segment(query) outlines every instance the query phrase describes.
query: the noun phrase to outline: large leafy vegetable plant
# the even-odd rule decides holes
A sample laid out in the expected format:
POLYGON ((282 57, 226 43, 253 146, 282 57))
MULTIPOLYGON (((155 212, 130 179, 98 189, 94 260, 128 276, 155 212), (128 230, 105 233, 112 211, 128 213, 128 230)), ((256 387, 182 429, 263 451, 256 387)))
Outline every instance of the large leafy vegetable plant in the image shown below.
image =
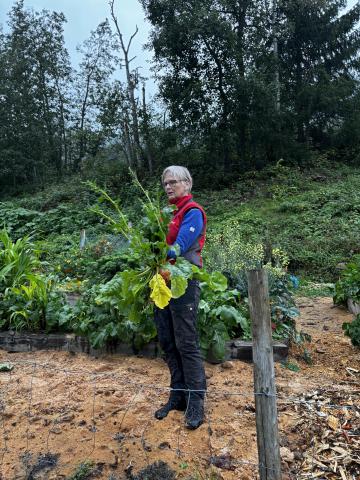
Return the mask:
POLYGON ((356 302, 360 302, 360 255, 355 255, 352 260, 352 261, 347 264, 345 268, 342 272, 339 280, 336 282, 335 287, 334 303, 338 305, 341 304, 346 304, 348 299, 351 299, 356 302))
POLYGON ((93 183, 87 183, 99 196, 99 204, 91 209, 112 226, 113 230, 127 241, 127 248, 122 254, 127 263, 123 270, 116 273, 110 281, 92 289, 91 301, 78 306, 76 327, 79 333, 89 334, 93 345, 98 347, 118 337, 131 344, 135 350, 155 337, 156 333, 152 319, 154 304, 159 308, 164 308, 172 298, 178 298, 185 292, 189 278, 194 278, 200 281, 202 297, 199 308, 199 329, 201 340, 201 345, 204 355, 211 349, 218 360, 224 356, 226 340, 238 333, 249 329, 248 321, 236 310, 240 302, 236 291, 228 292, 226 276, 217 271, 210 273, 191 264, 180 256, 174 264, 166 261, 167 252, 169 247, 166 242, 167 227, 172 215, 173 207, 160 208, 159 196, 155 201, 134 177, 135 182, 143 196, 141 218, 130 219, 120 206, 119 202, 110 197, 106 191, 93 183))
POLYGON ((208 283, 204 282, 201 285, 201 298, 198 310, 198 327, 200 338, 200 346, 204 357, 209 353, 212 361, 219 361, 224 358, 226 350, 226 342, 232 338, 240 337, 247 339, 251 339, 251 329, 248 310, 247 306, 241 298, 238 290, 221 289, 216 292, 209 288, 208 283))

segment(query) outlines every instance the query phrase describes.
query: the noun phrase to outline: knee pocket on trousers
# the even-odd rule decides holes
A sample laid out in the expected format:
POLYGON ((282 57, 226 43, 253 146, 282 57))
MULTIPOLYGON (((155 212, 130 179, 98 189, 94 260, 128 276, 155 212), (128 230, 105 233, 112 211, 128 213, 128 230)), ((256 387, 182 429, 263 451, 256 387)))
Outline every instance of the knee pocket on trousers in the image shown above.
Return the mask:
POLYGON ((176 339, 197 338, 197 330, 196 326, 197 320, 197 313, 194 304, 185 304, 180 307, 172 308, 173 326, 176 339))
POLYGON ((197 352, 198 348, 198 341, 197 336, 192 335, 190 336, 186 336, 178 337, 175 339, 177 348, 180 353, 186 353, 197 352))

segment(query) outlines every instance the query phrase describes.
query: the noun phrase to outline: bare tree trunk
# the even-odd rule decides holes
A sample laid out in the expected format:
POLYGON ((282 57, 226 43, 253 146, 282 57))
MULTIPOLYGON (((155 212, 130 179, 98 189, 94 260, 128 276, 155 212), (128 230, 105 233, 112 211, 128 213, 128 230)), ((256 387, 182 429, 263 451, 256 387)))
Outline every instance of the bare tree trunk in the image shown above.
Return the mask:
POLYGON ((149 118, 147 112, 146 104, 145 89, 145 83, 142 88, 143 106, 144 129, 145 149, 145 153, 147 160, 149 172, 151 175, 153 172, 153 161, 151 151, 150 139, 149 130, 149 118))
POLYGON ((272 24, 273 44, 273 48, 275 64, 275 108, 277 113, 280 113, 281 104, 280 101, 280 87, 279 64, 278 49, 277 24, 278 20, 277 13, 277 0, 273 0, 272 24))
POLYGON ((222 105, 222 110, 219 125, 219 129, 221 132, 221 140, 222 144, 223 156, 223 168, 226 173, 231 172, 230 155, 229 145, 230 141, 230 136, 228 116, 229 114, 229 100, 227 95, 224 89, 224 75, 223 66, 220 58, 214 47, 212 46, 210 41, 203 35, 202 38, 207 49, 216 64, 218 77, 217 80, 217 86, 221 103, 222 105))
POLYGON ((128 114, 126 111, 125 116, 125 118, 123 124, 124 131, 125 137, 124 153, 127 158, 129 167, 133 168, 136 163, 136 160, 131 139, 129 125, 129 121, 128 114))
MULTIPOLYGON (((45 72, 40 62, 39 61, 40 78, 40 82, 42 89, 41 93, 44 113, 45 122, 47 134, 47 140, 49 148, 49 157, 52 166, 55 166, 57 172, 61 177, 62 171, 62 162, 61 155, 58 150, 56 142, 55 133, 55 129, 51 115, 48 93, 46 87, 45 72)), ((36 176, 36 169, 34 169, 35 174, 36 176)))
POLYGON ((115 25, 116 29, 124 56, 124 63, 126 72, 127 84, 127 92, 131 110, 132 123, 131 128, 134 145, 134 149, 136 157, 136 163, 138 168, 142 168, 142 151, 140 142, 139 127, 137 107, 135 96, 136 80, 130 69, 130 63, 135 57, 129 60, 129 50, 133 39, 138 32, 138 28, 136 25, 136 29, 133 35, 131 36, 127 46, 125 46, 122 34, 114 11, 114 6, 115 0, 110 0, 109 3, 111 11, 111 16, 115 25))
POLYGON ((56 86, 59 98, 60 106, 60 126, 62 142, 63 153, 62 160, 62 167, 67 167, 68 159, 68 151, 67 136, 65 124, 64 102, 64 98, 60 89, 58 79, 56 79, 56 86))
POLYGON ((88 74, 86 82, 86 86, 85 95, 82 104, 81 108, 80 125, 79 151, 77 164, 73 166, 75 170, 79 170, 81 163, 85 153, 85 139, 84 128, 88 97, 89 95, 90 86, 91 74, 88 74))

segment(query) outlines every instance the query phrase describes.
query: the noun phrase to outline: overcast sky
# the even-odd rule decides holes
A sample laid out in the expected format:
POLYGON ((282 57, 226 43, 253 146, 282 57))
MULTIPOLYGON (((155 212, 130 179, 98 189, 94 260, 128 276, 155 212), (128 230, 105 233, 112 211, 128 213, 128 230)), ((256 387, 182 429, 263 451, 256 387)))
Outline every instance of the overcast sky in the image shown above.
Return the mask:
MULTIPOLYGON (((99 23, 103 21, 107 16, 110 20, 110 14, 108 0, 25 0, 25 6, 30 7, 37 11, 44 9, 51 10, 62 11, 65 15, 67 22, 64 29, 65 42, 74 66, 78 63, 79 57, 76 51, 76 46, 80 44, 89 37, 90 31, 95 29, 99 23)), ((126 39, 129 39, 131 35, 135 30, 137 24, 139 32, 133 41, 131 51, 131 56, 137 56, 131 66, 142 66, 140 72, 143 76, 150 77, 150 64, 152 56, 150 52, 144 51, 143 46, 147 41, 150 28, 149 24, 145 21, 144 12, 138 0, 115 0, 116 11, 120 27, 126 39)), ((4 25, 6 22, 7 13, 14 4, 16 0, 0 0, 0 23, 4 25)), ((148 93, 153 94, 155 91, 154 82, 150 80, 147 84, 148 93)), ((355 5, 359 0, 348 0, 348 7, 355 5)))

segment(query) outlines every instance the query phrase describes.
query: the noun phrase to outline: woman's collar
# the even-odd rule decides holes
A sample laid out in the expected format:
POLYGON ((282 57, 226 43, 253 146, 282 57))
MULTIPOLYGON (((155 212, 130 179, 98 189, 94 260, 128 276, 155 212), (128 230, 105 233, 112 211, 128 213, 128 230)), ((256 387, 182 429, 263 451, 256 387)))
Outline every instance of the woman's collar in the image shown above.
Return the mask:
POLYGON ((177 198, 170 199, 169 202, 170 204, 175 205, 179 208, 178 209, 191 199, 192 199, 192 195, 191 194, 187 194, 187 195, 177 198))

